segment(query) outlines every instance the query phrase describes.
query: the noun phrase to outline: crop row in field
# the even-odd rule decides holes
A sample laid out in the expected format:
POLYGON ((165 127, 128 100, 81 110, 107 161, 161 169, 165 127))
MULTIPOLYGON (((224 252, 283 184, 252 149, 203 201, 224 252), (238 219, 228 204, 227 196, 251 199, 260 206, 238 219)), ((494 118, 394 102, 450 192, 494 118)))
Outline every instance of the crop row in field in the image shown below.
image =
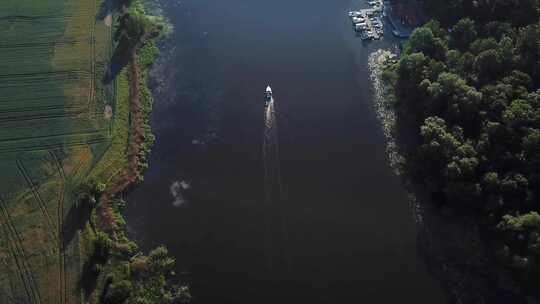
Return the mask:
MULTIPOLYGON (((8 0, 0 2, 0 31, 2 42, 0 49, 0 109, 0 130, 10 130, 0 133, 0 145, 6 146, 11 141, 11 150, 19 150, 19 141, 35 139, 41 144, 45 138, 67 137, 78 133, 103 132, 106 137, 109 130, 110 118, 104 114, 106 105, 114 106, 113 85, 96 85, 104 74, 111 51, 110 42, 110 29, 102 22, 95 21, 99 3, 92 1, 73 0, 65 1, 8 0)), ((68 146, 73 141, 65 141, 68 146)))
POLYGON ((116 82, 102 83, 112 52, 111 27, 95 17, 103 0, 1 0, 0 5, 0 96, 0 209, 0 281, 0 303, 81 303, 79 284, 81 267, 78 225, 77 191, 81 181, 85 179, 111 144, 116 108, 116 82))

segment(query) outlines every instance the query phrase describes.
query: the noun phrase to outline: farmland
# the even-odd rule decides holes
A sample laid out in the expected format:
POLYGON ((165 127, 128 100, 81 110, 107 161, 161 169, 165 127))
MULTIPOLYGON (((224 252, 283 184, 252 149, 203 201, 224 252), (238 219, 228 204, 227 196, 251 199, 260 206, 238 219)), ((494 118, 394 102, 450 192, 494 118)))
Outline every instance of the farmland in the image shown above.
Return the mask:
MULTIPOLYGON (((125 113, 129 98, 122 98, 123 105, 117 105, 116 80, 104 84, 103 79, 113 52, 111 17, 104 13, 103 0, 1 0, 0 6, 0 244, 0 303, 81 303, 80 279, 84 253, 79 227, 85 223, 78 219, 77 190, 81 183, 94 174, 104 175, 107 168, 98 165, 101 159, 107 160, 112 146, 120 149, 125 138, 127 120, 125 113), (101 168, 98 173, 94 173, 96 166, 101 168), (123 108, 124 113, 116 113, 123 108)), ((110 170, 115 171, 114 165, 122 166, 122 153, 110 170)))

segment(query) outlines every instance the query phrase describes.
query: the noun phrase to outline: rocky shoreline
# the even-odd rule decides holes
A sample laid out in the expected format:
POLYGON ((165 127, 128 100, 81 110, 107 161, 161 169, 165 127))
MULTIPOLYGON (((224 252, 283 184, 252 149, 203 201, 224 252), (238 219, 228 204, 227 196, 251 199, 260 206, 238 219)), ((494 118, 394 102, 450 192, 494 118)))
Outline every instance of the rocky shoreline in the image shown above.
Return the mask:
POLYGON ((387 94, 383 83, 382 76, 386 63, 390 60, 392 60, 397 57, 396 52, 384 49, 379 49, 369 55, 368 60, 368 68, 370 73, 370 77, 373 87, 373 91, 374 105, 377 118, 380 122, 386 141, 386 150, 390 164, 396 174, 400 174, 398 167, 403 160, 399 154, 397 149, 397 145, 394 134, 396 122, 396 116, 392 105, 387 102, 385 98, 387 94))

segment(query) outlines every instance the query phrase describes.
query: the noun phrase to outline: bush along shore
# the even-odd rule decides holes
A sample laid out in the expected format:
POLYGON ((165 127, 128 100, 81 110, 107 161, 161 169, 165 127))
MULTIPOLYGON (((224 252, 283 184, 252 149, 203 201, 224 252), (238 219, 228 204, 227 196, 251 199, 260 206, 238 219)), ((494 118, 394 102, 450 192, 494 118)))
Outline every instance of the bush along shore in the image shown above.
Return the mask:
MULTIPOLYGON (((476 273, 481 273, 485 281, 485 293, 472 296, 454 294, 453 300, 465 303, 484 301, 499 288, 506 289, 510 293, 531 300, 540 298, 535 284, 540 274, 540 42, 539 5, 537 1, 509 2, 500 1, 478 2, 470 8, 462 2, 429 0, 424 4, 436 19, 415 30, 406 44, 398 61, 387 63, 383 75, 385 87, 385 102, 393 107, 395 115, 394 135, 403 160, 400 164, 400 172, 419 189, 442 218, 453 218, 464 230, 474 226, 467 235, 475 234, 466 246, 477 249, 462 252, 459 263, 476 273), (436 15, 445 11, 452 11, 452 16, 436 15)), ((453 280, 456 285, 474 284, 474 282, 453 280)), ((444 268, 454 267, 443 261, 444 268)))
POLYGON ((159 36, 162 26, 152 21, 138 1, 118 0, 119 11, 115 20, 116 33, 115 38, 116 44, 110 70, 104 81, 116 81, 118 89, 118 103, 116 115, 118 121, 114 126, 113 134, 117 135, 104 157, 107 162, 108 167, 104 169, 99 167, 90 174, 87 181, 80 189, 80 204, 90 209, 90 218, 82 234, 81 250, 86 258, 83 267, 83 276, 81 280, 81 287, 84 292, 84 302, 109 304, 118 303, 190 303, 191 296, 187 285, 176 283, 174 270, 175 262, 168 254, 167 249, 161 246, 153 250, 147 255, 140 252, 136 244, 127 238, 125 227, 126 223, 122 215, 125 204, 120 195, 132 185, 142 181, 143 172, 147 167, 147 156, 154 141, 149 124, 149 116, 152 105, 152 96, 146 84, 148 71, 158 53, 154 40, 159 36))

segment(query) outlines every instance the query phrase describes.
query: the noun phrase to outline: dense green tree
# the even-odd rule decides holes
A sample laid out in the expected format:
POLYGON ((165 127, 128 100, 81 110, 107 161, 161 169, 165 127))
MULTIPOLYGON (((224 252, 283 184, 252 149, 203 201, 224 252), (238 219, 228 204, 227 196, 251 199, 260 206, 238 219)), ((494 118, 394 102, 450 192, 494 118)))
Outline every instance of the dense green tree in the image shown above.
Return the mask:
POLYGON ((452 158, 456 153, 458 148, 461 144, 457 137, 449 131, 444 120, 439 117, 427 117, 421 128, 422 144, 419 148, 419 157, 425 161, 425 165, 424 167, 426 174, 435 177, 444 169, 452 158))
POLYGON ((510 106, 505 110, 502 117, 504 122, 510 127, 517 128, 531 125, 535 118, 536 114, 532 106, 525 100, 518 99, 511 102, 510 106))
POLYGON ((526 157, 530 160, 530 163, 536 162, 540 161, 540 130, 533 128, 528 128, 526 134, 522 140, 523 149, 526 157))
POLYGON ((461 79, 458 75, 450 73, 441 73, 436 82, 431 83, 427 90, 429 95, 426 106, 427 107, 426 116, 430 116, 437 115, 443 117, 448 123, 453 124, 459 123, 464 129, 466 133, 475 132, 478 126, 475 123, 482 98, 482 94, 473 87, 467 85, 465 80, 461 79))
POLYGON ((491 22, 486 23, 483 29, 488 37, 492 37, 496 40, 500 40, 503 36, 514 36, 514 29, 513 29, 511 24, 506 22, 493 21, 489 21, 491 22))
POLYGON ((93 244, 93 252, 91 256, 91 259, 99 263, 104 263, 110 255, 111 250, 112 242, 108 235, 105 232, 97 231, 95 237, 93 244))
POLYGON ((424 0, 424 4, 428 12, 435 16, 446 25, 452 24, 461 18, 468 17, 478 22, 487 23, 491 21, 497 21, 508 22, 516 26, 522 26, 536 21, 539 16, 538 7, 539 5, 538 0, 515 0, 511 1, 505 0, 480 0, 474 1, 452 0, 424 0))
POLYGON ((503 215, 501 222, 497 226, 500 230, 522 231, 528 228, 536 228, 540 226, 540 216, 536 211, 531 211, 531 212, 521 215, 514 216, 510 215, 503 215))
POLYGON ((501 73, 503 69, 502 64, 502 59, 496 49, 490 49, 480 52, 477 56, 474 65, 476 71, 478 75, 480 80, 484 83, 490 82, 492 80, 497 78, 501 73))
POLYGON ((422 26, 425 28, 428 28, 433 34, 435 38, 439 39, 442 41, 446 42, 448 39, 446 31, 441 27, 439 22, 436 20, 431 20, 422 26))
POLYGON ((416 183, 421 183, 437 203, 468 212, 490 227, 502 244, 497 253, 508 266, 526 272, 533 268, 540 274, 540 264, 535 263, 540 253, 540 218, 537 213, 540 209, 540 24, 538 20, 539 4, 537 0, 486 0, 472 1, 450 0, 425 0, 426 6, 434 10, 444 8, 444 17, 439 18, 444 27, 434 20, 414 31, 399 61, 385 71, 385 78, 391 86, 389 93, 397 115, 397 133, 407 143, 401 147, 405 160, 404 170, 416 183), (413 136, 403 130, 414 130, 413 136))
POLYGON ((126 280, 121 280, 121 281, 114 283, 110 285, 104 298, 104 304, 122 304, 126 303, 130 296, 132 291, 132 283, 126 280))
POLYGON ((536 86, 540 84, 540 79, 538 79, 540 75, 540 24, 533 24, 520 29, 517 38, 517 45, 518 59, 520 66, 523 71, 528 73, 535 82, 536 86))
POLYGON ((464 18, 459 21, 452 29, 450 37, 450 45, 451 47, 461 51, 465 51, 469 48, 470 44, 476 40, 477 34, 475 24, 472 20, 468 18, 464 18))
POLYGON ((175 265, 175 260, 169 256, 168 250, 164 246, 160 246, 153 250, 146 256, 137 256, 132 259, 130 264, 131 274, 137 283, 133 289, 132 302, 136 304, 153 303, 167 304, 184 303, 190 303, 191 297, 188 287, 183 286, 169 285, 167 279, 174 274, 173 270, 175 265))
POLYGON ((446 52, 446 47, 445 43, 442 39, 435 36, 430 28, 423 27, 414 31, 410 38, 409 43, 411 53, 418 52, 422 53, 435 59, 442 60, 444 59, 446 52))
POLYGON ((485 192, 490 193, 498 193, 500 190, 501 181, 500 181, 498 173, 490 171, 490 172, 485 173, 484 177, 483 178, 483 188, 485 192))
POLYGON ((470 44, 470 50, 472 54, 477 55, 484 51, 491 50, 496 50, 498 47, 498 42, 492 37, 488 37, 486 38, 480 38, 476 40, 470 44))
POLYGON ((414 53, 412 54, 403 56, 400 60, 397 70, 396 91, 398 102, 403 104, 402 109, 406 109, 408 113, 415 117, 419 114, 417 113, 422 110, 422 106, 418 102, 418 100, 423 100, 425 93, 418 85, 427 78, 426 72, 429 61, 422 53, 414 53))

